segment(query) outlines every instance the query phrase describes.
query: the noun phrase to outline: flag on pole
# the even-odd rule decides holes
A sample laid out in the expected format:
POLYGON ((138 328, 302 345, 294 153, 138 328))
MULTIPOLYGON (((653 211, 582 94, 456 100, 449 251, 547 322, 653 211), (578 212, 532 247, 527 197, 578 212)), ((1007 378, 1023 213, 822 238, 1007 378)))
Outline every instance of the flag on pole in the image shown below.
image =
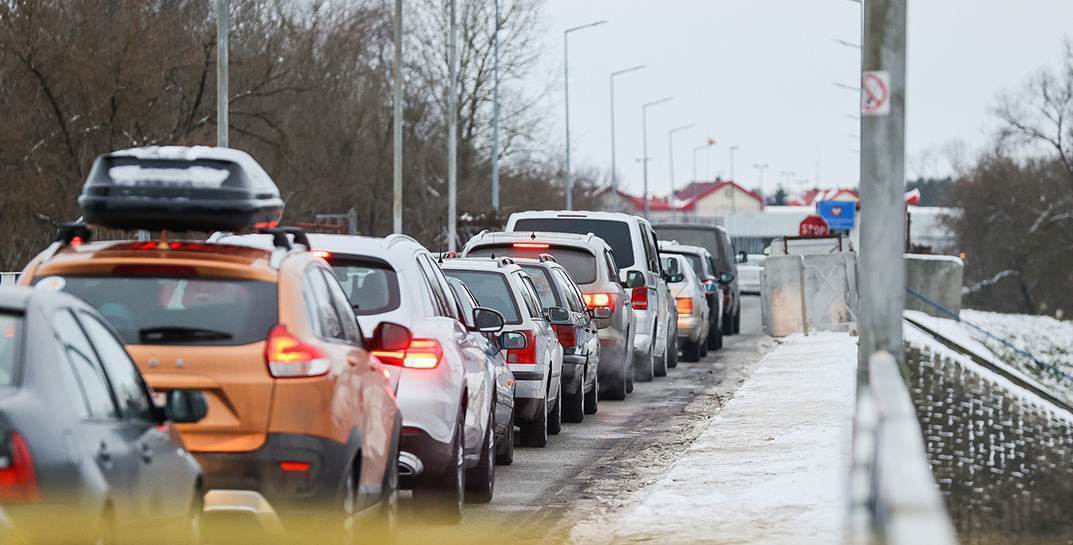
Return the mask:
POLYGON ((908 205, 918 205, 921 200, 921 191, 917 188, 910 191, 905 194, 905 203, 908 205))
POLYGON ((709 146, 716 145, 717 143, 716 139, 711 137, 709 137, 708 140, 708 144, 709 146))

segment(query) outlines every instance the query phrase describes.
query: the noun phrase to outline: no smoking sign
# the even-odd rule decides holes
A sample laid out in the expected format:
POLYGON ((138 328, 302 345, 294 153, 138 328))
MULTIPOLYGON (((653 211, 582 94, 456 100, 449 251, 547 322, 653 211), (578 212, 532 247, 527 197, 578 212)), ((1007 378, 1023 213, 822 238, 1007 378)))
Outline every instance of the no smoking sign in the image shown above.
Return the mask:
POLYGON ((891 97, 890 74, 885 71, 872 71, 863 73, 861 88, 861 96, 862 102, 861 113, 865 116, 889 116, 891 112, 890 101, 891 97))

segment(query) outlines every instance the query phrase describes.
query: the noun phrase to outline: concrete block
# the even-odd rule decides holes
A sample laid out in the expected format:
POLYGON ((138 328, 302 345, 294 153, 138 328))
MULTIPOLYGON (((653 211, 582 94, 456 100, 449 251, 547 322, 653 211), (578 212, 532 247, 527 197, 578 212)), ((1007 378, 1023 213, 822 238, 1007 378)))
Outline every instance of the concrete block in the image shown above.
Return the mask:
MULTIPOLYGON (((906 283, 907 287, 946 309, 956 315, 960 314, 964 265, 959 257, 951 256, 906 254, 905 258, 906 266, 906 283)), ((951 316, 910 292, 906 297, 906 309, 920 311, 936 317, 950 318, 951 316)))

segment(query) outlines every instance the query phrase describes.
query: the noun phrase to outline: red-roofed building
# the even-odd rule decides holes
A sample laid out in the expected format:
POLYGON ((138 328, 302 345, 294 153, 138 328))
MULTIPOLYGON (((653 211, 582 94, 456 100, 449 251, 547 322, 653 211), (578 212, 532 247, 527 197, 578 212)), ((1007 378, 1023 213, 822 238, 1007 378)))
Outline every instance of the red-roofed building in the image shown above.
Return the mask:
MULTIPOLYGON (((694 182, 675 192, 674 198, 650 196, 649 203, 650 215, 654 217, 669 218, 678 214, 687 214, 705 217, 718 217, 737 212, 755 212, 763 209, 764 201, 760 195, 732 181, 717 180, 713 182, 694 182)), ((643 197, 618 190, 618 210, 641 215, 644 209, 643 197)), ((593 196, 600 202, 602 207, 609 210, 613 207, 610 188, 605 187, 597 191, 593 196)))
POLYGON ((815 188, 808 191, 803 195, 788 201, 786 205, 797 206, 814 206, 821 201, 825 201, 860 202, 860 196, 858 190, 851 188, 843 188, 823 189, 815 188))

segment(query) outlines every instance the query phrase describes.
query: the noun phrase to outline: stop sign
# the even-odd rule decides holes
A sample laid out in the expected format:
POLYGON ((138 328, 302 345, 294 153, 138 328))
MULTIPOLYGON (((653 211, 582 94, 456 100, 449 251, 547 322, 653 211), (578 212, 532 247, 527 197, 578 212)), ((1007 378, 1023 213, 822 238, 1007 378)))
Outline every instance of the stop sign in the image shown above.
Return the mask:
POLYGON ((818 215, 809 215, 799 224, 799 235, 802 237, 820 237, 829 235, 829 226, 826 220, 818 215))

